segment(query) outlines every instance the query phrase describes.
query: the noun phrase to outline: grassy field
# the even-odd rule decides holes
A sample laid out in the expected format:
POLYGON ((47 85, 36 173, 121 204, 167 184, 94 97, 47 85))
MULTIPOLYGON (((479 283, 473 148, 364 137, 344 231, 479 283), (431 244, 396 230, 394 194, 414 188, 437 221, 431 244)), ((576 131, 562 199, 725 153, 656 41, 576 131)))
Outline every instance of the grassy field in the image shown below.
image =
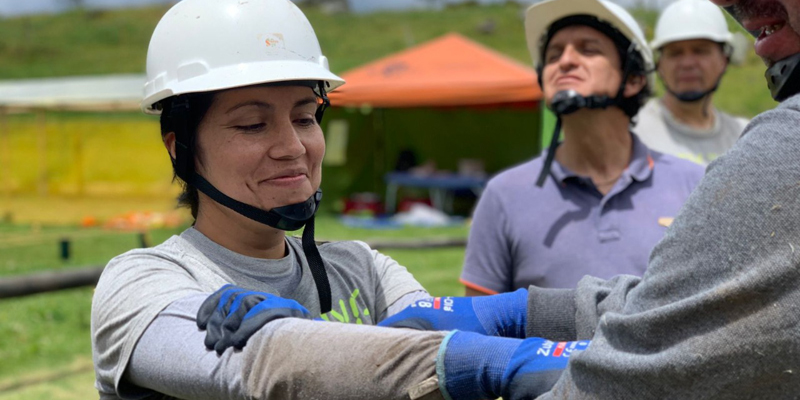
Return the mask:
MULTIPOLYGON (((0 300, 0 337, 4 338, 0 346, 0 400, 42 398, 81 399, 93 394, 89 332, 89 320, 92 288, 83 288, 12 299, 0 300)), ((112 257, 139 245, 136 232, 109 232, 98 228, 84 229, 61 225, 53 226, 43 225, 36 228, 29 224, 0 224, 0 276, 9 276, 49 269, 63 269, 89 265, 103 265, 112 257), (58 238, 73 236, 73 259, 63 263, 58 256, 58 238), (23 246, 8 245, 19 238, 28 238, 28 244, 23 246)), ((432 250, 389 250, 385 252, 407 267, 432 293, 444 295, 460 295, 463 287, 456 281, 463 259, 463 248, 449 248, 432 250)), ((373 230, 344 227, 334 217, 321 216, 317 224, 317 238, 331 240, 354 239, 368 240, 387 239, 462 238, 468 234, 468 225, 440 228, 407 228, 388 230, 373 230)), ((150 230, 149 237, 156 244, 181 231, 182 227, 150 230)))

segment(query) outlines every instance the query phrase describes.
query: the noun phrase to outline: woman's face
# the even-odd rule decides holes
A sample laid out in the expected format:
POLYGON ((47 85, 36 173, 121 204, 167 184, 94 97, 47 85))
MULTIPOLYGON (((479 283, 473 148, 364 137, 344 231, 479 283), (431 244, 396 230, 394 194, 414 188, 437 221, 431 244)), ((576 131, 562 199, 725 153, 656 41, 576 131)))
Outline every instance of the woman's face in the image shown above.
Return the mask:
POLYGON ((564 90, 573 89, 583 96, 596 95, 602 95, 615 96, 619 88, 621 80, 620 61, 617 49, 612 40, 602 33, 590 27, 579 25, 574 25, 558 30, 551 39, 544 54, 543 85, 545 99, 549 104, 556 93, 564 90))
POLYGON ((310 87, 298 86, 270 87, 266 85, 226 90, 216 94, 214 101, 198 127, 197 144, 196 170, 220 191, 237 200, 265 210, 305 201, 319 188, 321 181, 321 164, 325 150, 324 136, 315 119, 318 99, 310 87))

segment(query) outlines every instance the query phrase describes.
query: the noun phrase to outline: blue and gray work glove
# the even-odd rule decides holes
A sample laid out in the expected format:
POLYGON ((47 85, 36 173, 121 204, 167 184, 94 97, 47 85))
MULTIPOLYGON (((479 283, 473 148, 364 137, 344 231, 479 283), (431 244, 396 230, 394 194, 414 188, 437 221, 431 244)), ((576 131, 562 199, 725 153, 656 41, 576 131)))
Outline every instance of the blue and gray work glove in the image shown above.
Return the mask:
POLYGON ((380 322, 378 326, 408 328, 422 330, 459 330, 479 333, 483 335, 517 338, 524 338, 527 319, 527 299, 528 293, 526 289, 520 289, 514 292, 489 296, 467 297, 446 297, 420 300, 396 314, 380 322))
POLYGON ((205 300, 198 311, 197 318, 197 327, 206 331, 205 345, 209 350, 213 349, 220 355, 229 347, 240 349, 244 347, 251 336, 266 324, 276 319, 291 317, 297 318, 312 319, 311 313, 299 303, 290 299, 286 299, 267 293, 248 290, 228 284, 223 286, 205 300))
POLYGON ((559 378, 566 366, 571 353, 588 348, 590 341, 564 342, 554 342, 539 338, 529 338, 524 340, 485 336, 469 332, 454 331, 447 335, 441 344, 436 362, 436 368, 440 390, 447 400, 475 400, 501 397, 506 400, 529 399, 534 398, 550 390, 559 378))

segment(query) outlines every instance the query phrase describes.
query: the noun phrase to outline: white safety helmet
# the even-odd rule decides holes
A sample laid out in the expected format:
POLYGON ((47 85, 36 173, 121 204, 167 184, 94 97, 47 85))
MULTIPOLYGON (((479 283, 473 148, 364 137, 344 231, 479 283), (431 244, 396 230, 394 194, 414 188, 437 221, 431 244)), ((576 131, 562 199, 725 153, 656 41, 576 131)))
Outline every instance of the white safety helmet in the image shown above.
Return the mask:
POLYGON ((654 40, 649 44, 656 52, 666 44, 678 41, 697 39, 706 39, 726 45, 726 55, 734 48, 734 35, 728 30, 728 26, 722 11, 715 5, 707 0, 679 0, 665 8, 661 14, 656 24, 654 40))
POLYGON ((536 70, 541 71, 543 67, 543 48, 548 40, 547 34, 551 25, 556 22, 567 17, 581 15, 592 16, 616 29, 635 46, 635 51, 642 57, 649 87, 653 88, 655 84, 653 55, 640 27, 633 17, 622 7, 609 1, 603 0, 548 0, 533 5, 526 10, 525 23, 525 29, 528 48, 536 70))
POLYGON ((327 58, 322 53, 315 32, 304 14, 290 0, 183 0, 174 5, 160 20, 151 38, 147 56, 147 80, 144 87, 144 96, 141 107, 146 114, 160 114, 159 102, 171 96, 188 93, 212 91, 264 83, 286 81, 326 81, 326 90, 332 90, 344 83, 343 79, 330 72, 327 58))

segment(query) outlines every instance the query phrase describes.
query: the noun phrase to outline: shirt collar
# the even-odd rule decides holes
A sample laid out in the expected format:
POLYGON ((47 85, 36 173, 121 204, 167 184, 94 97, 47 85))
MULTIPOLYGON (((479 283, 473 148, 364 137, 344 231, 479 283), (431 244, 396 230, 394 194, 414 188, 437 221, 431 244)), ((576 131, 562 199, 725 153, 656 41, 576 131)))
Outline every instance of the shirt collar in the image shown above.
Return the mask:
POLYGON ((631 161, 626 171, 630 174, 632 178, 638 181, 645 181, 650 177, 654 168, 654 161, 650 149, 636 136, 638 135, 632 133, 633 150, 632 153, 631 161))
MULTIPOLYGON (((631 133, 632 141, 632 151, 631 160, 623 175, 629 174, 634 180, 641 181, 647 180, 650 176, 654 167, 654 162, 650 150, 635 134, 631 133)), ((580 176, 562 165, 554 158, 551 168, 551 174, 557 181, 562 183, 569 178, 580 178, 580 176)), ((544 150, 541 155, 541 159, 544 160, 547 150, 544 150)))

